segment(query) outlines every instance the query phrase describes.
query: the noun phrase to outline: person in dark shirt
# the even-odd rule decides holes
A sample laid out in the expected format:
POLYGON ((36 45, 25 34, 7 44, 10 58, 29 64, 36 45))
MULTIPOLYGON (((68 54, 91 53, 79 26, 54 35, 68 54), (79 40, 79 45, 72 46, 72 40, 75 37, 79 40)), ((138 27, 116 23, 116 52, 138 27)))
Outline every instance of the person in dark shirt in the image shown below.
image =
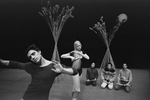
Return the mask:
POLYGON ((73 75, 74 75, 78 74, 77 70, 73 68, 64 68, 65 65, 63 65, 56 61, 50 61, 46 59, 42 56, 41 52, 35 45, 31 45, 27 50, 26 52, 27 56, 31 61, 32 62, 23 63, 15 61, 6 60, 0 59, 0 63, 4 64, 4 65, 17 68, 22 68, 28 73, 31 75, 31 82, 28 87, 23 96, 21 100, 48 100, 49 94, 49 92, 51 88, 55 78, 56 77, 62 73, 73 75))
POLYGON ((82 73, 81 60, 82 58, 89 59, 89 56, 85 53, 82 52, 84 51, 81 51, 82 46, 80 42, 81 41, 75 41, 74 44, 74 50, 68 53, 64 54, 61 55, 62 58, 69 58, 73 61, 72 68, 78 69, 77 70, 79 73, 77 75, 73 76, 73 85, 72 96, 72 100, 77 100, 77 98, 80 92, 80 76, 82 73))
POLYGON ((95 63, 92 63, 90 68, 87 69, 86 74, 86 85, 88 85, 93 84, 91 85, 96 86, 98 77, 98 72, 96 68, 95 67, 95 63))
POLYGON ((114 81, 116 77, 116 72, 114 66, 113 68, 111 63, 108 63, 106 67, 102 70, 101 75, 102 81, 103 81, 101 85, 101 88, 105 88, 107 85, 109 89, 113 89, 114 83, 114 81))

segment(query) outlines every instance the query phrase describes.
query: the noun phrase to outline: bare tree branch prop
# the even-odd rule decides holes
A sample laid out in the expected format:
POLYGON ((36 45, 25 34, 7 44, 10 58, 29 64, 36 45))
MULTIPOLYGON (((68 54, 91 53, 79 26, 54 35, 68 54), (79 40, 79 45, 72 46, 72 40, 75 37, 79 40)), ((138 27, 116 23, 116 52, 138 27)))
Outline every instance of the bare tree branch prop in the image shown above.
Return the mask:
POLYGON ((110 30, 110 33, 107 33, 106 28, 105 22, 103 20, 103 15, 100 19, 100 21, 95 24, 92 28, 90 27, 89 29, 93 31, 100 37, 101 37, 105 44, 107 48, 104 58, 100 67, 101 67, 101 68, 105 66, 106 63, 111 62, 114 67, 115 67, 112 57, 111 53, 110 52, 110 48, 109 48, 113 38, 114 38, 114 36, 119 27, 122 23, 126 22, 127 18, 126 14, 121 14, 118 16, 117 23, 113 28, 111 32, 110 30))
MULTIPOLYGON (((47 5, 44 7, 42 7, 41 12, 38 13, 45 18, 46 22, 47 22, 50 29, 54 38, 55 43, 54 50, 52 58, 52 60, 55 60, 60 62, 59 54, 58 50, 57 45, 58 40, 63 27, 67 19, 71 17, 73 18, 72 12, 74 9, 74 7, 69 8, 68 6, 62 8, 61 12, 59 14, 59 5, 54 5, 56 6, 52 7, 50 1, 48 0, 47 5)), ((55 79, 55 83, 62 81, 62 78, 59 77, 63 75, 61 75, 55 79)))
POLYGON ((102 39, 106 45, 107 47, 108 43, 107 39, 108 33, 106 31, 106 26, 104 21, 103 20, 103 15, 100 19, 100 21, 98 22, 91 28, 90 29, 95 32, 98 36, 102 38, 102 39))
POLYGON ((42 7, 42 8, 41 12, 38 13, 42 16, 43 16, 48 24, 53 35, 54 36, 58 35, 56 36, 60 37, 59 36, 64 25, 64 24, 69 17, 72 17, 73 18, 72 12, 74 9, 74 7, 69 8, 67 5, 67 7, 63 7, 63 8, 60 14, 59 13, 59 5, 55 5, 54 7, 51 7, 50 2, 49 0, 47 3, 47 6, 46 7, 42 7))
POLYGON ((110 44, 112 40, 113 39, 115 34, 119 27, 122 23, 118 22, 120 23, 116 23, 118 24, 114 26, 112 32, 111 30, 110 35, 108 39, 110 40, 108 40, 109 44, 110 44))

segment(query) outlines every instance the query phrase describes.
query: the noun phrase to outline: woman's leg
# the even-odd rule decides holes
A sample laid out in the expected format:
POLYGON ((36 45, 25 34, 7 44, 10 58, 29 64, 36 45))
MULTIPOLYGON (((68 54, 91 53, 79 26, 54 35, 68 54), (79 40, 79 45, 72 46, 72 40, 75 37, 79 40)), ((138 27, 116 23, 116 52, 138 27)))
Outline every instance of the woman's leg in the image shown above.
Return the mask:
POLYGON ((78 94, 79 96, 80 90, 80 78, 78 73, 77 75, 73 76, 73 92, 72 97, 73 99, 71 100, 78 100, 74 98, 77 98, 78 94))

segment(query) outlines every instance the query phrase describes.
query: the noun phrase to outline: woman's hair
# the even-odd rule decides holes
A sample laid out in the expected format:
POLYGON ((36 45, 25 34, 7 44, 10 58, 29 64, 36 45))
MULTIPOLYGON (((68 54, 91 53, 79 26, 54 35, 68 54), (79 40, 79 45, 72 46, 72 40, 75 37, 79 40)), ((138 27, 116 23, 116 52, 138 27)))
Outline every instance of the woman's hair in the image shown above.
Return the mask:
POLYGON ((76 47, 80 45, 82 46, 80 41, 76 40, 74 43, 74 49, 78 48, 76 47))
POLYGON ((40 50, 40 49, 33 44, 31 45, 27 48, 25 52, 26 54, 31 50, 41 51, 40 50))

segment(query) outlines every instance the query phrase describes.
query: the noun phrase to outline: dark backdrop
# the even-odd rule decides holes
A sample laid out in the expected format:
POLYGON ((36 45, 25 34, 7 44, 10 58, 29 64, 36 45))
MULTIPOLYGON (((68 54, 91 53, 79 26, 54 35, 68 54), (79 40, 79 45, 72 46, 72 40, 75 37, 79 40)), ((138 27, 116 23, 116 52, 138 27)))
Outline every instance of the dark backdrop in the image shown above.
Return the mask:
MULTIPOLYGON (((93 31, 89 30, 89 27, 93 27, 96 22, 98 22, 101 16, 104 16, 104 20, 106 23, 107 30, 108 32, 112 29, 115 24, 117 16, 122 13, 127 14, 128 18, 127 22, 121 25, 116 33, 111 45, 110 48, 116 67, 120 68, 124 62, 128 64, 129 68, 149 68, 150 63, 149 59, 150 53, 149 54, 150 38, 150 1, 148 0, 51 0, 51 5, 59 4, 60 8, 68 6, 70 7, 74 6, 74 10, 73 12, 74 18, 69 18, 65 24, 60 37, 58 44, 59 54, 67 53, 73 49, 73 44, 75 40, 80 40, 83 46, 82 50, 86 52, 90 57, 89 61, 83 59, 83 67, 90 67, 91 62, 95 62, 97 67, 99 67, 101 63, 105 53, 106 47, 103 42, 93 31)), ((43 53, 44 57, 50 60, 53 52, 54 46, 54 41, 50 30, 44 18, 37 12, 41 11, 41 7, 46 4, 46 0, 0 0, 0 57, 3 59, 9 59, 24 62, 28 61, 28 60, 24 52, 28 46, 34 43, 36 45, 40 48, 43 53)), ((61 62, 67 65, 71 65, 71 61, 68 59, 61 59, 61 62)))

